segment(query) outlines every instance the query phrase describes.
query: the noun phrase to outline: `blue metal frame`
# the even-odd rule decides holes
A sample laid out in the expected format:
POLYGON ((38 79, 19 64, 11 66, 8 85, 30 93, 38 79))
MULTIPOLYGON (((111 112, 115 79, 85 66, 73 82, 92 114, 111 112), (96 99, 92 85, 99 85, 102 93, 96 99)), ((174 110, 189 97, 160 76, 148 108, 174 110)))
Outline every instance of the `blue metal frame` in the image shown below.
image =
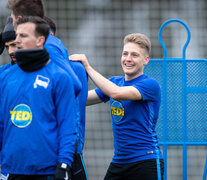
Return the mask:
POLYGON ((177 19, 171 19, 169 20, 162 24, 162 25, 159 31, 159 35, 158 35, 160 43, 163 49, 163 59, 168 59, 167 56, 167 49, 162 39, 162 34, 163 30, 168 24, 176 22, 182 24, 185 28, 187 32, 188 36, 187 40, 183 48, 183 55, 182 59, 186 59, 186 49, 190 41, 191 35, 190 30, 186 23, 181 20, 177 19))
MULTIPOLYGON (((186 58, 186 49, 190 41, 191 35, 190 30, 186 23, 185 24, 182 20, 176 19, 171 19, 162 24, 162 25, 159 31, 159 40, 161 45, 163 49, 163 59, 152 59, 151 63, 161 63, 162 65, 162 84, 163 82, 162 91, 163 96, 162 99, 162 106, 164 107, 162 113, 162 118, 164 122, 163 121, 162 128, 163 128, 162 135, 163 137, 161 142, 160 140, 160 145, 164 146, 163 147, 163 154, 165 163, 164 167, 165 165, 164 179, 167 180, 167 150, 168 146, 182 146, 183 154, 183 180, 187 180, 187 147, 190 146, 207 146, 207 142, 203 142, 199 141, 198 142, 188 141, 187 132, 188 134, 187 115, 187 110, 188 106, 187 101, 187 96, 188 94, 197 93, 207 93, 207 86, 197 87, 188 87, 187 84, 187 63, 191 62, 196 63, 202 63, 207 64, 207 60, 206 59, 188 60, 186 58), (168 135, 168 99, 168 82, 168 71, 167 66, 170 62, 174 63, 177 62, 181 64, 182 70, 182 126, 182 140, 180 141, 168 141, 167 137, 168 135), (167 49, 162 39, 162 33, 164 28, 171 23, 178 23, 184 26, 186 30, 188 35, 186 43, 184 45, 182 54, 182 58, 168 58, 167 55, 167 49)), ((206 179, 207 169, 207 158, 206 161, 203 177, 203 180, 206 179)))
MULTIPOLYGON (((185 112, 183 112, 183 131, 184 129, 183 136, 183 180, 187 180, 187 146, 185 143, 187 139, 186 137, 187 131, 186 119, 187 119, 186 111, 187 107, 186 102, 186 83, 185 85, 186 79, 186 64, 184 60, 183 62, 183 72, 182 76, 184 77, 182 85, 184 90, 183 91, 183 96, 182 94, 183 100, 183 110, 184 108, 185 112)), ((163 30, 168 24, 176 22, 181 24, 185 27, 187 31, 188 37, 183 49, 183 55, 182 59, 185 60, 186 56, 186 49, 190 41, 191 35, 190 30, 186 23, 178 19, 173 19, 166 21, 161 27, 159 33, 159 40, 163 49, 163 59, 168 59, 167 56, 167 49, 162 39, 162 34, 163 30)), ((165 165, 165 177, 163 178, 167 179, 167 145, 163 145, 164 151, 165 165)), ((168 73, 163 73, 163 76, 166 76, 165 79, 167 78, 166 74, 168 73)), ((166 68, 165 64, 162 68, 166 68)), ((164 103, 164 104, 165 105, 167 102, 164 103)), ((166 124, 165 127, 167 124, 167 123, 163 123, 166 124)), ((165 61, 162 62, 165 63, 165 61)), ((163 70, 166 71, 166 70, 167 69, 163 70)), ((162 98, 165 99, 165 98, 166 97, 162 98)), ((165 89, 167 88, 166 86, 165 89)), ((166 127, 164 128, 166 129, 166 127)))

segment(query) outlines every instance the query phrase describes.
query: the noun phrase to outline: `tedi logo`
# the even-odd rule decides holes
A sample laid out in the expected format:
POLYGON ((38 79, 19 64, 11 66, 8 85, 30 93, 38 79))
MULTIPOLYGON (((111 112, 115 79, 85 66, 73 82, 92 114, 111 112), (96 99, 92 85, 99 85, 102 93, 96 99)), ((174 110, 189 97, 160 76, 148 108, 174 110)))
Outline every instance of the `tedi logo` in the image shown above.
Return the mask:
POLYGON ((14 125, 20 128, 23 128, 28 126, 32 121, 32 114, 31 110, 29 106, 25 104, 20 104, 16 106, 15 106, 13 110, 11 111, 10 112, 11 116, 11 120, 14 125))
POLYGON ((115 122, 117 122, 121 121, 124 116, 124 109, 121 103, 117 101, 114 101, 111 105, 111 111, 112 117, 115 122))

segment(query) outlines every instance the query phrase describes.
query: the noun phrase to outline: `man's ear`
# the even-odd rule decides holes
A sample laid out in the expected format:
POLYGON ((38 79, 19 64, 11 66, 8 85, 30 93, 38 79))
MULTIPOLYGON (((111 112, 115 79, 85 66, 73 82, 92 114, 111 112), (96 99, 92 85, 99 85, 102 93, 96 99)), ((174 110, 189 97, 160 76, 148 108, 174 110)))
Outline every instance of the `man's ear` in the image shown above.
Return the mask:
POLYGON ((150 59, 149 56, 146 56, 144 61, 144 65, 147 65, 148 64, 150 59))
POLYGON ((37 39, 37 47, 41 48, 42 47, 44 46, 45 41, 45 37, 43 36, 39 36, 37 39))

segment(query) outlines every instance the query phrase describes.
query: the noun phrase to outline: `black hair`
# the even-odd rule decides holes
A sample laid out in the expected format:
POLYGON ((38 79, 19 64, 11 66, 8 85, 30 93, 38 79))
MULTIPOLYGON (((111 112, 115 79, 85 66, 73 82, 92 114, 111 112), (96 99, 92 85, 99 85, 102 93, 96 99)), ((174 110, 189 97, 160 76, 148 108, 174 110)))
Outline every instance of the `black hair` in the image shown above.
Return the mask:
POLYGON ((30 22, 35 24, 35 33, 36 37, 40 36, 44 36, 45 37, 45 41, 46 40, 49 34, 49 30, 50 28, 46 21, 39 17, 35 16, 25 16, 23 17, 18 19, 17 24, 17 26, 21 24, 22 24, 30 22))
POLYGON ((55 36, 56 30, 56 25, 54 21, 52 21, 54 20, 46 16, 44 16, 44 20, 47 22, 50 27, 50 29, 55 36))

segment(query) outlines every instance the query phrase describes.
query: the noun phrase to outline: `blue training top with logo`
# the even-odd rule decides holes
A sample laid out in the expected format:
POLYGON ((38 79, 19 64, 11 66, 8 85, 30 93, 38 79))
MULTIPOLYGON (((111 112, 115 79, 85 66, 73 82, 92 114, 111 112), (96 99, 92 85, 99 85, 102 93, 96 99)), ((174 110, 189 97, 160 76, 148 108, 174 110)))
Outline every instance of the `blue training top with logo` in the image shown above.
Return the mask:
POLYGON ((19 68, 16 64, 4 71, 0 77, 1 84, 0 85, 0 139, 1 163, 2 173, 19 174, 31 175, 32 174, 41 175, 48 174, 54 174, 58 162, 68 163, 71 167, 75 150, 75 141, 77 137, 75 115, 75 94, 72 80, 66 71, 62 69, 51 61, 48 65, 39 70, 32 72, 25 72, 19 68))
POLYGON ((113 163, 130 163, 150 159, 158 159, 162 158, 155 129, 156 123, 158 118, 161 99, 161 92, 160 87, 157 81, 144 74, 136 78, 125 82, 125 77, 121 77, 119 76, 110 78, 110 81, 121 87, 122 86, 133 86, 138 89, 142 96, 142 100, 138 101, 127 100, 117 101, 112 99, 105 95, 100 89, 96 88, 95 90, 97 94, 103 102, 107 102, 110 99, 111 113, 112 121, 112 125, 114 140, 114 156, 112 160, 113 163))

